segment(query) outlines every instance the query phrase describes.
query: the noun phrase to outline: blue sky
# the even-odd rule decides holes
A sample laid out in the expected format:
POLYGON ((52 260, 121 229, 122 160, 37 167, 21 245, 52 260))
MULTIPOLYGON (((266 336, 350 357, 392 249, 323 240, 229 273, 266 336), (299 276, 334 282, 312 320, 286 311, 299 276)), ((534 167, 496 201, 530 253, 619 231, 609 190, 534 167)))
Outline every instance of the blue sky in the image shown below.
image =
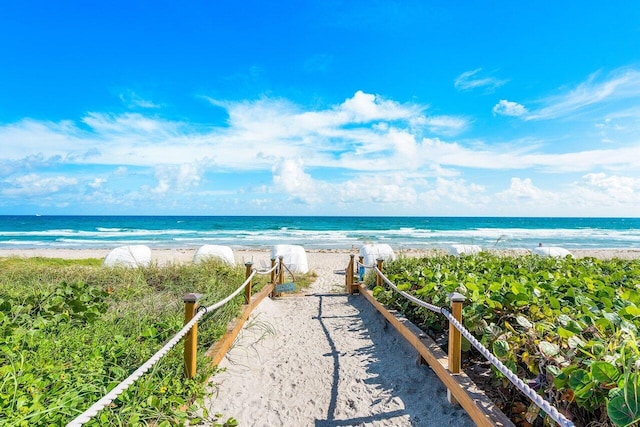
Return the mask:
POLYGON ((634 1, 488 2, 417 1, 217 1, 59 2, 27 0, 1 3, 0 12, 0 214, 358 215, 555 216, 637 216, 640 211, 640 4, 634 1))

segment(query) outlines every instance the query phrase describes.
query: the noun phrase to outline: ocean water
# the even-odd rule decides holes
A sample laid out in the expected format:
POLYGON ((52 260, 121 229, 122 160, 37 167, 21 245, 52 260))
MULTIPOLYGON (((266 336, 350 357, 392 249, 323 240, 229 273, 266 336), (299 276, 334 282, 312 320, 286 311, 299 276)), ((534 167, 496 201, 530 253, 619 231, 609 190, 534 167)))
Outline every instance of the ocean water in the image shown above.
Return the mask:
POLYGON ((269 248, 276 244, 297 244, 309 249, 340 249, 358 247, 364 243, 388 243, 394 248, 445 248, 452 244, 476 244, 488 249, 531 248, 541 243, 546 246, 587 249, 640 248, 640 218, 566 218, 446 217, 262 217, 238 216, 0 216, 0 248, 26 249, 31 248, 87 248, 100 249, 133 244, 142 244, 157 248, 189 248, 209 244, 229 245, 233 248, 269 248))

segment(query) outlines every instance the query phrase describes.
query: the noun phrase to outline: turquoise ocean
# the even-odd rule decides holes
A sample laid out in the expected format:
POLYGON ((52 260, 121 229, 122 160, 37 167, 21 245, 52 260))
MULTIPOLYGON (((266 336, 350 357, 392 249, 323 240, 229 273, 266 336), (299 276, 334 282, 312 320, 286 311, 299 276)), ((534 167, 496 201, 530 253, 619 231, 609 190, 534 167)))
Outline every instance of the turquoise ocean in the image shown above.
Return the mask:
POLYGON ((308 249, 341 249, 358 247, 364 243, 388 243, 395 249, 412 248, 445 248, 452 244, 476 244, 488 249, 531 248, 539 244, 581 249, 640 248, 640 218, 519 218, 497 217, 324 217, 238 216, 0 216, 0 248, 7 249, 51 248, 92 249, 110 248, 123 245, 142 244, 155 248, 189 248, 209 244, 229 245, 233 248, 269 248, 276 244, 292 244, 301 245, 308 249))

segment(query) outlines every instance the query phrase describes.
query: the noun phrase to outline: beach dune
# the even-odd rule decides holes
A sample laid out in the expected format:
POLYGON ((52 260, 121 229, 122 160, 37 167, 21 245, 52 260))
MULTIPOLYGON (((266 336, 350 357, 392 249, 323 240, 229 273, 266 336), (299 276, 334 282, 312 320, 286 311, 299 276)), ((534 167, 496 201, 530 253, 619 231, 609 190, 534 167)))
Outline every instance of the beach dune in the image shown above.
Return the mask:
MULTIPOLYGON (((463 410, 448 403, 446 389, 429 367, 419 364, 416 352, 363 297, 344 295, 344 270, 353 251, 341 250, 308 251, 309 269, 317 273, 317 280, 303 293, 265 300, 256 308, 236 341, 220 365, 225 370, 210 379, 212 397, 203 402, 210 414, 222 414, 222 419, 233 416, 244 426, 344 426, 357 425, 396 426, 431 425, 444 426, 470 426, 474 424, 463 410)), ((75 258, 104 258, 109 249, 56 249, 12 250, 0 250, 0 256, 75 258)), ((152 262, 160 264, 192 262, 195 249, 152 249, 152 262)), ((602 258, 639 258, 640 250, 571 250, 575 257, 592 256, 602 258)), ((235 250, 234 255, 238 264, 250 261, 257 266, 269 264, 270 252, 266 250, 235 250)), ((434 251, 404 250, 401 256, 429 256, 434 251)), ((522 253, 510 251, 505 254, 522 253)))

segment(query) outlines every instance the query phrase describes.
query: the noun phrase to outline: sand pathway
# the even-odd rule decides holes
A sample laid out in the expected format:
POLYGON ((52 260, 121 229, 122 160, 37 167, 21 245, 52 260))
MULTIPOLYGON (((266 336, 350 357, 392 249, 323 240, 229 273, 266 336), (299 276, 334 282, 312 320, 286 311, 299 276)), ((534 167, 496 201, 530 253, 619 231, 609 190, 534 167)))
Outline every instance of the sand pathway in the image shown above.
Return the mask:
POLYGON ((266 299, 254 312, 235 344, 221 364, 227 370, 212 378, 213 397, 204 403, 211 414, 220 413, 223 420, 233 416, 244 426, 472 426, 472 422, 461 408, 450 406, 446 400, 446 390, 430 368, 417 364, 417 353, 404 340, 363 297, 342 295, 344 276, 335 274, 344 265, 335 265, 336 255, 311 253, 309 257, 310 268, 318 274, 318 278, 305 295, 290 296, 274 300, 266 299))

